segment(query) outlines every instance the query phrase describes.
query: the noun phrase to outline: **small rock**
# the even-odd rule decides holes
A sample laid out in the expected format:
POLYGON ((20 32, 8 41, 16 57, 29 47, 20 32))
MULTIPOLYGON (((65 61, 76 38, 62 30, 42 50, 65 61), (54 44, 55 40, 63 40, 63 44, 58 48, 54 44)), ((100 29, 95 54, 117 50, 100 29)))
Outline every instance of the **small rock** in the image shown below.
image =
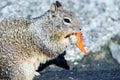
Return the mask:
POLYGON ((114 59, 116 59, 119 64, 120 64, 120 45, 115 43, 111 42, 109 47, 111 51, 111 53, 114 59))

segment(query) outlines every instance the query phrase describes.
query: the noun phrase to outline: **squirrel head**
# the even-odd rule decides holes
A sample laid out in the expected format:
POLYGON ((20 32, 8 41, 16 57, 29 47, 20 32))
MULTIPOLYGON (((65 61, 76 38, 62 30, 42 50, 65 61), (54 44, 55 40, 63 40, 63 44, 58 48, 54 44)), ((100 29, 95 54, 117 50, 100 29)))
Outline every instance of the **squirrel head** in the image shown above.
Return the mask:
POLYGON ((69 34, 70 34, 74 32, 77 32, 81 30, 81 26, 78 20, 76 15, 72 12, 68 10, 63 8, 62 4, 60 2, 56 1, 54 4, 53 2, 49 10, 39 18, 38 18, 36 22, 31 25, 32 28, 31 28, 34 38, 35 43, 41 48, 43 48, 40 50, 42 50, 49 55, 49 54, 53 55, 57 55, 62 53, 66 48, 68 46, 71 44, 69 38, 70 37, 64 38, 69 34))
POLYGON ((70 30, 71 27, 72 31, 74 30, 75 31, 80 31, 82 27, 81 26, 81 25, 78 20, 76 14, 75 16, 74 12, 68 10, 63 8, 62 4, 58 1, 54 2, 56 3, 53 3, 48 11, 49 16, 50 20, 49 22, 53 23, 54 21, 54 26, 52 27, 57 28, 64 28, 64 30, 68 31, 66 30, 70 30))

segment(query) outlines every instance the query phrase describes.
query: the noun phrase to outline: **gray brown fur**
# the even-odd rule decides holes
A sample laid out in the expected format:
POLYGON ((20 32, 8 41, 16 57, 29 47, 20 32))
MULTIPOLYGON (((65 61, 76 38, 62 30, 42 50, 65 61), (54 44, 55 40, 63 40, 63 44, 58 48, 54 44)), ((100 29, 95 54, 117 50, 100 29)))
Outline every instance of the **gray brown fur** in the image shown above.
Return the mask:
POLYGON ((58 2, 52 4, 50 9, 43 15, 41 17, 35 18, 30 20, 22 18, 14 19, 5 19, 0 22, 0 80, 32 80, 36 71, 40 63, 44 63, 48 60, 52 59, 56 57, 63 52, 66 48, 66 47, 70 45, 70 41, 69 38, 65 38, 66 35, 70 34, 75 31, 81 29, 81 27, 75 15, 71 12, 63 9, 62 5, 58 2), (71 23, 67 24, 64 21, 63 23, 63 18, 66 17, 67 17, 71 19, 71 23))

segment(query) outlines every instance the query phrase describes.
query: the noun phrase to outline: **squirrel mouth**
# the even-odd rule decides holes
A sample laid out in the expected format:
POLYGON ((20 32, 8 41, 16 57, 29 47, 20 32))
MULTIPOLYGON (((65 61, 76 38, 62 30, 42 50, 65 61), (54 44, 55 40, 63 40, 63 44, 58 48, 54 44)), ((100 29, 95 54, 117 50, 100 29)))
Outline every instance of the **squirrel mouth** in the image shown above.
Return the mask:
POLYGON ((67 38, 71 36, 72 35, 74 34, 72 33, 71 33, 67 35, 63 38, 67 38))
POLYGON ((88 55, 87 51, 84 49, 84 46, 82 42, 82 33, 80 32, 76 32, 69 34, 64 37, 67 38, 71 36, 72 35, 76 36, 78 40, 77 41, 75 44, 85 55, 88 55))

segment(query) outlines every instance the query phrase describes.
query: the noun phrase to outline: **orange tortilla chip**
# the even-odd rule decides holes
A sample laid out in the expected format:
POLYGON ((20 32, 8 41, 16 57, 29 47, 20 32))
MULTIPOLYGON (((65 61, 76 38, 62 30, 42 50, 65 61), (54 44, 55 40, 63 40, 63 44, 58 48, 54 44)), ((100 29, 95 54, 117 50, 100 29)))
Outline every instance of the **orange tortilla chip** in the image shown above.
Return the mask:
POLYGON ((80 32, 76 32, 78 33, 73 33, 73 36, 74 34, 77 38, 78 39, 75 45, 86 55, 88 55, 88 54, 84 48, 82 41, 82 37, 80 32))

